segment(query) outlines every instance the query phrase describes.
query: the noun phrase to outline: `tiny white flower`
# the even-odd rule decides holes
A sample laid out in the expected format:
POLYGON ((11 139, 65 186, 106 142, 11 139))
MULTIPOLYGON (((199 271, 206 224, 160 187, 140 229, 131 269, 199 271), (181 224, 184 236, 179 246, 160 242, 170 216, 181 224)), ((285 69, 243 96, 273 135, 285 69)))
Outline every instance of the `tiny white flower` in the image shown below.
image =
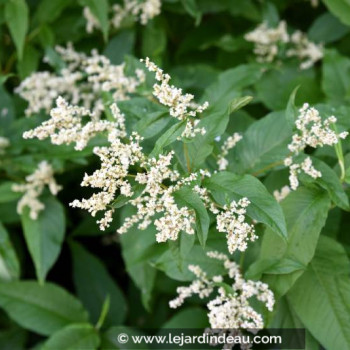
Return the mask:
POLYGON ((265 305, 269 311, 273 311, 275 301, 273 293, 269 290, 268 285, 259 281, 244 280, 238 265, 234 262, 229 260, 225 254, 213 251, 207 253, 208 257, 222 261, 228 273, 229 277, 233 279, 233 283, 230 286, 233 292, 229 292, 224 288, 215 286, 223 281, 223 276, 215 276, 210 279, 205 272, 199 266, 193 265, 188 266, 189 269, 197 278, 187 287, 182 286, 177 288, 178 296, 169 302, 170 308, 177 308, 183 304, 186 299, 194 295, 198 295, 200 299, 208 298, 214 291, 217 288, 218 295, 207 303, 209 323, 212 329, 260 329, 264 327, 263 318, 250 304, 249 299, 254 297, 265 305))
POLYGON ((319 111, 313 107, 311 107, 306 102, 299 111, 299 115, 296 120, 295 123, 297 131, 292 137, 292 142, 288 145, 288 149, 291 151, 292 155, 285 158, 284 163, 285 166, 289 167, 290 176, 289 174, 290 188, 295 191, 299 185, 298 174, 303 172, 315 179, 322 176, 321 172, 314 168, 311 158, 308 157, 300 163, 295 163, 295 157, 302 152, 308 146, 313 148, 322 147, 326 145, 331 146, 337 144, 340 138, 343 139, 349 134, 345 132, 338 134, 329 126, 338 120, 333 116, 331 116, 322 121, 319 111))
POLYGON ((47 185, 51 193, 51 194, 55 195, 61 190, 61 186, 57 184, 54 178, 54 172, 52 166, 46 161, 42 161, 34 172, 26 177, 26 184, 14 184, 12 187, 12 191, 17 192, 23 192, 24 194, 18 202, 17 206, 17 210, 18 214, 22 214, 24 207, 28 207, 30 210, 30 217, 32 220, 36 220, 39 214, 45 207, 43 203, 38 200, 44 189, 47 185))

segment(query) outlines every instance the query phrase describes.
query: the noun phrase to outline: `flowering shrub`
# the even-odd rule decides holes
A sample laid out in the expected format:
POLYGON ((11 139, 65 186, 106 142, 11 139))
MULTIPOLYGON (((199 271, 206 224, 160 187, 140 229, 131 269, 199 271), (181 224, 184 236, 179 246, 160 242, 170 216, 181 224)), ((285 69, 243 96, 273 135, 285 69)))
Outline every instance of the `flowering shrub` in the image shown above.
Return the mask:
POLYGON ((15 349, 125 349, 116 339, 124 327, 137 334, 148 328, 208 328, 215 333, 253 334, 264 328, 305 328, 306 349, 350 349, 349 242, 347 228, 349 224, 350 144, 350 98, 350 6, 346 0, 301 1, 245 0, 82 0, 75 2, 63 0, 0 0, 0 227, 0 347, 15 349))

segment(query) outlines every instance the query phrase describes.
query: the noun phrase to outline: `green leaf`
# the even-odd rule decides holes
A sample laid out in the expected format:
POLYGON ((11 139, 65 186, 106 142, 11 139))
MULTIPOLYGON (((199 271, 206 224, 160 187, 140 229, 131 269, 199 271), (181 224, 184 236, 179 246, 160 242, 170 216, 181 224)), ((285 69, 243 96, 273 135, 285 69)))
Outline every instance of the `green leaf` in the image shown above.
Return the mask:
POLYGON ((155 136, 162 132, 164 129, 170 122, 169 118, 167 114, 163 112, 156 112, 154 113, 148 114, 141 120, 134 125, 134 130, 140 134, 145 139, 147 139, 155 136))
POLYGON ((322 92, 314 69, 300 70, 299 66, 296 64, 294 65, 283 65, 282 67, 269 70, 266 71, 262 77, 256 84, 257 98, 261 100, 267 108, 278 111, 284 110, 292 93, 296 86, 300 85, 298 96, 295 103, 298 105, 307 101, 311 105, 319 102, 322 98, 322 92))
POLYGON ((260 181, 254 177, 249 175, 240 176, 229 172, 220 172, 211 176, 203 181, 204 186, 209 189, 216 200, 221 204, 226 204, 226 200, 225 195, 228 194, 232 195, 233 199, 237 200, 243 197, 247 197, 251 203, 247 209, 247 214, 252 218, 267 225, 284 238, 287 236, 286 226, 284 216, 281 208, 277 202, 260 181))
POLYGON ((140 196, 144 190, 145 189, 145 185, 137 184, 133 186, 132 185, 132 190, 133 194, 131 197, 127 197, 121 194, 114 200, 112 204, 111 203, 112 208, 120 208, 127 204, 131 199, 134 199, 140 196))
POLYGON ((179 311, 169 320, 164 324, 163 323, 162 329, 181 329, 188 328, 192 329, 196 328, 199 329, 203 328, 204 329, 209 326, 207 319, 207 312, 203 309, 196 307, 189 307, 191 308, 186 308, 179 311))
POLYGON ((347 0, 323 0, 324 3, 327 7, 335 16, 339 18, 341 22, 347 25, 350 25, 350 2, 347 0))
POLYGON ((199 134, 193 139, 188 140, 188 151, 189 163, 191 171, 197 170, 200 166, 213 151, 213 145, 214 139, 218 136, 222 135, 225 131, 227 127, 229 121, 229 117, 230 105, 225 112, 220 111, 218 112, 211 113, 204 118, 198 123, 197 128, 205 128, 206 132, 204 135, 199 134))
POLYGON ((231 102, 229 106, 229 111, 228 113, 230 114, 242 108, 247 105, 252 101, 253 97, 251 96, 246 96, 242 97, 234 98, 231 102))
POLYGON ((175 240, 169 240, 167 243, 169 247, 169 249, 173 257, 174 261, 176 261, 178 269, 182 271, 182 270, 187 269, 187 265, 185 263, 185 257, 189 254, 195 243, 196 239, 195 235, 190 235, 182 231, 179 234, 178 238, 175 240))
POLYGON ((55 35, 51 27, 47 24, 42 24, 40 27, 40 31, 38 35, 38 38, 43 49, 45 49, 54 47, 55 43, 55 35))
MULTIPOLYGON (((145 230, 140 230, 135 227, 128 232, 120 236, 120 240, 122 247, 122 254, 126 267, 128 273, 141 292, 141 296, 144 306, 148 309, 150 308, 151 294, 154 287, 155 279, 157 270, 152 265, 152 260, 154 260, 168 247, 155 242, 156 231, 154 227, 150 226, 145 230)), ((135 213, 130 208, 126 207, 122 209, 122 221, 127 217, 128 217, 135 213)))
POLYGON ((242 140, 237 143, 232 152, 233 153, 232 160, 229 164, 229 170, 239 174, 250 173, 256 175, 260 175, 278 166, 283 164, 283 159, 288 155, 289 151, 287 146, 290 141, 292 134, 292 129, 288 126, 283 112, 273 112, 250 125, 244 134, 242 140))
MULTIPOLYGON (((292 307, 285 297, 280 299, 275 307, 273 320, 268 324, 267 328, 292 329, 302 329, 306 327, 300 320, 295 313, 292 307)), ((300 338, 295 337, 295 335, 303 334, 298 332, 290 339, 288 339, 288 348, 296 348, 305 346, 305 350, 319 350, 320 345, 307 329, 305 329, 305 339, 302 335, 300 338)), ((284 339, 284 344, 286 344, 286 339, 284 339)))
POLYGON ((345 210, 349 210, 349 200, 347 195, 341 183, 339 178, 333 169, 329 167, 326 163, 314 157, 310 157, 316 169, 322 173, 322 177, 315 179, 305 174, 301 174, 300 180, 306 183, 316 183, 328 192, 332 200, 336 205, 345 210))
POLYGON ((202 201, 199 196, 188 187, 183 187, 174 193, 174 197, 177 202, 186 206, 191 209, 194 209, 196 214, 196 233, 198 237, 199 241, 202 246, 205 246, 206 241, 208 236, 209 224, 209 217, 206 209, 202 201))
POLYGON ((23 79, 25 78, 35 71, 38 67, 40 56, 40 54, 38 50, 37 50, 32 46, 27 44, 25 47, 22 60, 18 62, 17 63, 17 67, 20 78, 23 79))
POLYGON ((55 262, 59 255, 65 232, 65 219, 63 206, 53 197, 46 197, 42 201, 46 208, 39 214, 38 220, 32 220, 29 216, 29 210, 27 207, 21 217, 25 238, 29 251, 34 263, 37 277, 40 283, 43 283, 48 272, 55 262))
MULTIPOLYGON (((213 151, 214 146, 213 146, 205 135, 199 135, 194 139, 195 140, 184 147, 188 147, 187 148, 189 163, 189 168, 187 165, 187 170, 191 171, 195 171, 199 169, 202 164, 204 163, 207 158, 213 151)), ((184 148, 184 152, 186 152, 185 148, 184 148)))
POLYGON ((20 217, 17 212, 17 203, 16 201, 13 201, 5 203, 0 203, 0 221, 5 224, 20 223, 20 217))
POLYGON ((55 21, 61 14, 63 10, 71 4, 71 0, 41 0, 39 3, 38 7, 35 14, 34 15, 34 20, 35 20, 42 23, 51 23, 55 21))
POLYGON ((98 334, 96 330, 89 324, 73 324, 67 326, 53 334, 43 345, 42 350, 56 350, 60 349, 71 350, 97 350, 100 344, 100 339, 98 334))
POLYGON ((338 40, 350 32, 350 28, 341 23, 339 20, 330 13, 326 12, 319 16, 312 24, 308 31, 308 37, 311 41, 323 43, 331 43, 338 40))
POLYGON ((150 157, 155 157, 159 155, 162 152, 163 148, 175 141, 177 140, 177 138, 181 135, 185 128, 185 122, 183 121, 175 124, 171 127, 163 134, 160 137, 156 142, 154 148, 149 156, 150 157))
POLYGON ((229 122, 230 114, 238 110, 250 102, 252 98, 249 96, 235 98, 231 101, 225 111, 218 111, 205 116, 197 125, 198 128, 203 128, 207 131, 204 135, 198 134, 195 138, 188 141, 188 151, 189 163, 191 171, 197 170, 212 152, 214 147, 213 145, 215 138, 222 135, 225 131, 229 122))
POLYGON ((208 64, 200 64, 190 64, 180 65, 172 68, 170 72, 172 77, 172 81, 175 86, 181 86, 185 91, 190 89, 196 92, 202 93, 216 78, 218 74, 218 69, 208 64))
POLYGON ((29 10, 27 4, 25 0, 7 0, 5 7, 5 19, 18 53, 19 60, 22 59, 24 47, 25 39, 29 24, 29 10))
POLYGON ((165 51, 167 42, 167 38, 163 23, 163 22, 158 19, 160 18, 156 18, 151 21, 143 28, 142 33, 142 57, 149 57, 156 61, 158 60, 161 54, 165 51))
POLYGON ((213 276, 225 273, 222 262, 218 261, 214 259, 209 259, 206 254, 207 251, 214 250, 206 246, 205 250, 200 244, 195 244, 188 254, 187 256, 182 257, 181 265, 176 261, 172 252, 168 250, 156 261, 155 266, 162 271, 168 276, 172 279, 182 281, 190 281, 195 278, 194 274, 188 270, 188 265, 192 264, 195 265, 199 265, 209 276, 213 276))
POLYGON ((241 65, 235 68, 227 70, 219 75, 216 81, 206 89, 202 101, 209 101, 210 104, 209 108, 211 112, 222 111, 226 111, 228 104, 234 99, 241 96, 241 91, 247 87, 258 81, 262 73, 259 65, 252 64, 248 65, 241 65))
POLYGON ((350 290, 349 271, 350 263, 344 248, 338 243, 332 239, 321 235, 314 258, 306 271, 287 294, 288 300, 299 318, 316 339, 320 342, 323 347, 327 349, 350 349, 350 334, 348 331, 350 328, 350 290))
POLYGON ((132 55, 135 42, 135 32, 131 30, 123 30, 115 36, 109 40, 108 44, 104 51, 104 55, 110 59, 113 64, 117 65, 123 63, 126 55, 132 55))
POLYGON ((330 205, 330 201, 326 192, 317 190, 300 187, 297 191, 291 193, 282 201, 282 206, 286 220, 288 235, 287 240, 283 240, 271 230, 267 230, 264 235, 259 259, 251 266, 247 274, 248 278, 260 278, 262 272, 264 275, 263 280, 269 284, 279 296, 285 294, 288 290, 300 276, 314 255, 320 233, 325 223, 330 205))
POLYGON ((108 0, 80 0, 80 2, 82 6, 86 6, 90 9, 91 13, 95 16, 101 26, 102 31, 104 38, 106 42, 108 38, 109 26, 109 22, 108 15, 109 7, 108 0))
MULTIPOLYGON (((229 1, 227 1, 228 6, 231 14, 237 16, 241 16, 255 22, 259 22, 262 21, 261 15, 260 6, 257 4, 252 0, 236 0, 235 2, 229 1)), ((210 6, 215 6, 212 1, 208 0, 207 1, 207 2, 211 2, 213 4, 210 6)), ((224 3, 226 1, 220 1, 224 3)))
POLYGON ((124 321, 126 313, 126 301, 119 287, 112 278, 103 264, 94 256, 77 243, 71 241, 70 246, 72 251, 73 263, 73 278, 79 298, 89 312, 92 322, 97 323, 102 307, 107 296, 110 298, 110 307, 106 319, 107 324, 112 325, 119 325, 124 321))
POLYGON ((15 282, 0 283, 0 305, 8 314, 12 319, 24 328, 42 335, 50 335, 69 324, 82 322, 86 322, 88 317, 80 302, 70 294, 59 286, 49 283, 41 285, 33 281, 13 281, 15 282))
POLYGON ((130 100, 127 100, 118 102, 118 106, 122 112, 131 118, 131 117, 141 121, 149 114, 157 114, 159 117, 163 114, 168 112, 168 108, 165 107, 159 104, 155 103, 144 97, 135 97, 130 100))
MULTIPOLYGON (((221 136, 225 131, 227 127, 229 120, 231 109, 235 109, 234 108, 235 101, 232 101, 233 105, 231 107, 231 103, 226 106, 225 112, 218 112, 210 113, 203 118, 197 125, 198 128, 205 128, 206 132, 204 135, 196 135, 199 140, 201 138, 205 143, 209 143, 214 141, 217 136, 221 136)), ((238 101, 242 99, 240 98, 236 99, 236 103, 240 103, 238 101)), ((190 139, 190 146, 193 142, 190 139)), ((247 99, 244 96, 243 99, 247 99)))
POLYGON ((16 252, 9 237, 10 236, 0 221, 0 280, 9 280, 18 279, 20 274, 20 267, 16 252))
POLYGON ((322 87, 327 97, 331 100, 335 102, 341 102, 345 99, 350 100, 350 59, 346 57, 342 56, 335 50, 327 50, 324 57, 323 62, 323 74, 322 87))
POLYGON ((65 63, 62 59, 60 55, 52 48, 50 47, 46 47, 45 50, 45 56, 47 60, 51 67, 53 67, 56 72, 58 72, 65 68, 65 63))
POLYGON ((298 114, 298 110, 296 106, 295 105, 295 100, 296 94, 300 87, 301 86, 297 86, 293 91, 291 95, 290 96, 287 106, 285 114, 286 115, 286 119, 290 127, 293 128, 295 127, 295 121, 297 118, 298 114))
POLYGON ((7 181, 0 184, 0 203, 4 203, 12 201, 20 198, 22 195, 21 193, 15 192, 12 191, 12 187, 14 183, 15 182, 11 182, 7 181))
POLYGON ((131 129, 139 133, 142 137, 146 138, 150 138, 158 134, 170 123, 171 119, 169 118, 168 109, 147 99, 147 98, 136 97, 131 100, 118 102, 118 106, 121 110, 127 117, 127 123, 129 123, 131 129), (136 124, 133 119, 137 120, 136 124))
POLYGON ((277 27, 279 23, 280 20, 278 11, 275 5, 271 2, 265 2, 263 5, 263 11, 262 15, 263 19, 263 22, 267 23, 269 27, 277 27))

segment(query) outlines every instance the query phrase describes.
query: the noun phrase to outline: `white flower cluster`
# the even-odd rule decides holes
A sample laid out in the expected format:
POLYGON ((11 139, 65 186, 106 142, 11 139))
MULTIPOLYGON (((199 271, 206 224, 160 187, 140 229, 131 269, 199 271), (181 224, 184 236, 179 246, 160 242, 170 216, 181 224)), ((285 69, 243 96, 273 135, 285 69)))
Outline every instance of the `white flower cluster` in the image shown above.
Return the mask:
POLYGON ((314 42, 309 41, 306 34, 298 30, 293 33, 290 38, 290 41, 294 46, 286 52, 287 56, 290 57, 297 57, 301 61, 300 68, 303 69, 307 69, 313 66, 315 63, 323 58, 323 45, 319 44, 315 44, 314 42))
POLYGON ((130 166, 135 164, 144 160, 144 156, 140 145, 141 137, 134 132, 129 139, 129 143, 122 143, 119 138, 116 138, 109 147, 94 147, 94 153, 101 159, 101 168, 96 170, 92 175, 85 175, 81 186, 89 186, 101 189, 101 192, 93 194, 89 199, 75 200, 69 204, 73 207, 77 207, 88 210, 94 217, 98 211, 105 211, 104 217, 98 221, 101 231, 108 227, 112 219, 112 215, 114 210, 111 205, 116 197, 117 191, 126 197, 130 197, 134 194, 131 190, 131 186, 127 178, 130 166))
POLYGON ((269 28, 267 23, 262 23, 255 29, 245 35, 245 40, 255 43, 254 52, 257 56, 257 62, 273 62, 279 53, 279 46, 283 44, 290 46, 286 53, 287 57, 296 57, 301 61, 300 65, 300 69, 307 69, 314 65, 314 63, 323 58, 323 44, 316 44, 308 40, 307 35, 299 30, 296 31, 290 36, 287 31, 287 25, 285 21, 280 21, 279 25, 275 28, 269 28))
POLYGON ((135 17, 135 20, 138 19, 142 25, 146 25, 150 20, 157 16, 161 13, 161 0, 145 0, 141 1, 137 0, 124 0, 124 6, 116 5, 113 6, 114 15, 112 20, 112 24, 115 28, 119 28, 121 21, 118 19, 122 16, 125 17, 131 15, 135 17))
POLYGON ((168 303, 171 308, 176 308, 182 305, 186 299, 194 295, 198 295, 201 299, 208 298, 214 291, 217 287, 218 295, 214 299, 208 302, 207 306, 209 311, 208 316, 211 328, 216 329, 261 329, 264 325, 262 316, 252 308, 248 300, 253 297, 265 304, 268 310, 272 312, 275 301, 273 293, 269 290, 268 285, 259 281, 244 280, 238 265, 234 262, 229 260, 225 254, 214 252, 207 252, 208 257, 222 261, 229 277, 234 280, 232 285, 221 286, 224 280, 223 276, 215 276, 210 279, 204 271, 198 266, 189 265, 189 270, 195 274, 196 278, 190 285, 186 287, 182 286, 177 288, 178 297, 168 303))
MULTIPOLYGON (((216 215, 217 214, 220 212, 216 203, 211 199, 209 195, 209 191, 206 188, 195 185, 193 188, 194 192, 197 193, 202 200, 204 204, 212 213, 216 215)), ((209 175, 205 175, 210 177, 211 176, 209 172, 209 175)))
POLYGON ((287 32, 287 25, 285 21, 281 21, 276 28, 269 28, 266 22, 262 23, 255 29, 251 32, 248 33, 243 37, 248 41, 255 43, 254 52, 257 56, 258 62, 272 62, 277 55, 279 50, 278 45, 281 43, 289 43, 289 36, 287 32))
POLYGON ((164 74, 162 69, 161 69, 147 58, 144 61, 146 66, 150 72, 155 72, 155 79, 160 82, 160 84, 156 83, 153 87, 153 94, 162 105, 169 107, 169 112, 171 116, 181 121, 186 121, 186 127, 181 136, 183 137, 190 138, 194 137, 198 133, 204 135, 206 131, 205 128, 198 128, 199 119, 195 119, 197 115, 203 112, 209 105, 207 101, 202 105, 198 105, 193 102, 194 96, 191 94, 183 94, 182 89, 168 84, 171 78, 169 74, 164 74))
POLYGON ((221 148, 221 152, 218 157, 217 163, 219 167, 219 170, 226 170, 228 165, 228 161, 226 157, 229 151, 230 150, 235 147, 235 146, 242 138, 242 137, 239 133, 235 133, 231 136, 229 136, 222 146, 221 148))
POLYGON ((0 155, 1 155, 5 153, 5 149, 10 145, 10 141, 7 138, 3 137, 0 136, 0 155))
POLYGON ((245 251, 247 248, 247 243, 250 241, 254 241, 258 238, 255 234, 254 226, 247 223, 245 215, 246 213, 246 209, 250 203, 248 199, 244 197, 237 202, 233 201, 231 203, 229 206, 224 206, 223 211, 216 216, 217 226, 217 231, 226 233, 228 249, 231 254, 236 250, 245 251))
MULTIPOLYGON (((199 195, 207 209, 209 210, 215 215, 216 219, 217 230, 226 234, 228 249, 231 254, 237 250, 244 251, 246 250, 249 241, 254 241, 259 237, 255 235, 254 226, 247 223, 245 215, 246 213, 246 209, 250 203, 246 197, 241 198, 238 202, 232 201, 229 206, 225 206, 222 208, 211 199, 209 191, 206 188, 195 185, 192 190, 199 195)), ((210 176, 210 172, 209 174, 204 176, 210 176)))
MULTIPOLYGON (((128 17, 133 17, 135 21, 139 21, 142 25, 146 25, 150 20, 157 16, 161 13, 161 0, 124 0, 123 5, 118 4, 114 4, 111 9, 112 13, 110 24, 113 28, 118 29, 121 27, 123 21, 128 17)), ((86 33, 92 33, 96 29, 100 29, 101 27, 100 23, 88 7, 84 7, 83 14, 86 20, 86 33)))
POLYGON ((292 154, 284 160, 284 164, 289 167, 290 173, 289 179, 291 189, 294 190, 299 186, 299 183, 297 175, 302 171, 314 178, 318 178, 322 176, 321 172, 317 171, 313 166, 311 158, 307 157, 303 162, 299 163, 295 162, 295 157, 299 155, 308 146, 313 148, 322 147, 326 145, 332 146, 338 143, 339 139, 347 138, 348 132, 337 133, 329 126, 338 120, 333 116, 329 117, 322 121, 319 111, 305 103, 299 111, 299 115, 295 123, 298 132, 293 135, 292 140, 288 147, 292 154))
POLYGON ((83 15, 86 21, 86 32, 90 34, 94 32, 95 29, 100 29, 101 27, 101 26, 98 20, 91 11, 89 7, 87 7, 87 6, 83 8, 83 15))
POLYGON ((273 193, 274 196, 277 201, 280 202, 288 196, 291 190, 289 186, 284 186, 280 189, 282 190, 275 190, 273 193))
POLYGON ((17 210, 18 214, 22 214, 24 207, 28 207, 30 210, 30 217, 32 220, 36 220, 39 214, 45 207, 43 203, 38 199, 43 192, 46 185, 51 193, 51 194, 56 195, 61 188, 56 182, 54 178, 54 172, 52 167, 47 161, 42 161, 38 166, 38 167, 32 174, 27 176, 25 184, 14 184, 11 189, 15 192, 23 192, 24 194, 17 204, 17 210))
POLYGON ((50 114, 51 118, 45 121, 39 126, 32 130, 24 132, 23 137, 28 140, 35 137, 41 140, 49 138, 53 144, 59 145, 66 144, 75 143, 75 150, 83 150, 87 145, 90 139, 102 132, 108 132, 109 141, 119 137, 125 137, 126 135, 124 120, 124 115, 121 113, 116 104, 112 104, 110 108, 114 121, 105 120, 101 120, 97 114, 83 107, 69 105, 62 97, 58 97, 56 103, 56 107, 51 110, 50 114), (90 120, 83 122, 86 117, 90 120))
POLYGON ((59 47, 55 48, 66 66, 57 74, 45 71, 34 73, 23 81, 16 90, 19 95, 28 102, 28 106, 25 112, 27 116, 37 113, 43 110, 48 114, 56 99, 61 96, 74 105, 83 105, 85 108, 90 109, 98 116, 103 112, 104 108, 102 97, 102 93, 106 92, 110 93, 113 101, 119 101, 128 99, 130 94, 135 92, 136 88, 146 79, 143 71, 138 68, 135 72, 135 76, 126 76, 124 72, 124 64, 118 65, 113 65, 107 57, 98 54, 96 50, 93 50, 90 56, 75 51, 71 44, 67 48, 59 47))
POLYGON ((137 173, 135 180, 140 184, 145 186, 141 195, 135 199, 129 202, 137 208, 137 213, 125 220, 123 225, 118 229, 117 233, 124 233, 132 226, 138 222, 138 229, 145 229, 150 225, 154 216, 158 213, 163 213, 154 222, 157 231, 156 238, 157 242, 164 242, 168 240, 176 240, 180 232, 182 231, 188 234, 194 234, 195 213, 186 206, 180 208, 176 203, 173 194, 183 186, 188 185, 197 178, 197 174, 191 174, 187 177, 181 178, 178 172, 170 169, 172 157, 174 153, 172 151, 167 155, 160 155, 158 161, 154 158, 146 160, 142 165, 146 169, 146 173, 137 173), (168 186, 163 185, 164 180, 176 183, 168 186))
MULTIPOLYGON (((58 145, 75 143, 75 150, 82 150, 96 134, 104 132, 108 135, 109 147, 94 147, 94 153, 101 159, 101 168, 97 170, 90 176, 85 175, 82 185, 102 189, 87 199, 72 201, 71 206, 86 209, 94 216, 100 211, 104 211, 104 216, 98 222, 102 231, 110 225, 114 211, 113 203, 118 194, 131 198, 133 194, 128 177, 135 177, 135 181, 146 187, 140 196, 129 202, 137 208, 137 214, 127 219, 118 231, 120 233, 126 232, 133 224, 138 223, 139 228, 144 229, 153 221, 157 231, 157 241, 163 242, 169 239, 176 240, 179 232, 183 231, 189 234, 194 234, 195 212, 186 207, 178 207, 173 196, 174 191, 179 190, 181 186, 190 184, 197 178, 197 174, 191 174, 187 177, 181 178, 178 172, 170 169, 173 153, 162 155, 157 159, 148 159, 143 153, 140 144, 141 138, 135 132, 127 141, 124 116, 115 103, 108 108, 100 101, 101 108, 90 110, 87 105, 82 107, 70 103, 63 96, 58 96, 56 100, 56 107, 51 110, 50 114, 51 118, 36 128, 24 133, 24 138, 32 138, 36 137, 40 139, 50 138, 52 143, 58 145), (134 175, 129 171, 131 166, 137 166, 144 170, 134 175), (101 110, 105 113, 109 120, 101 120, 101 110), (167 187, 162 183, 165 181, 174 183, 167 187), (162 215, 153 220, 153 216, 161 213, 162 215)), ((121 80, 119 68, 109 65, 108 60, 94 53, 91 58, 80 54, 69 48, 58 50, 64 59, 67 71, 74 72, 81 68, 77 75, 85 73, 86 77, 84 83, 79 83, 78 89, 84 88, 95 93, 104 91, 113 92, 113 99, 118 100, 127 98, 127 93, 134 91, 138 83, 125 77, 121 80), (84 64, 84 68, 79 67, 84 64)), ((203 111, 206 105, 193 108, 192 95, 182 95, 181 90, 170 86, 162 80, 163 85, 169 94, 174 93, 173 97, 164 95, 160 90, 158 95, 162 102, 170 107, 171 114, 181 120, 186 120, 203 111)), ((37 101, 44 88, 32 99, 28 89, 35 80, 33 76, 30 84, 28 81, 20 87, 19 91, 31 101, 37 101)), ((74 96, 76 91, 70 95, 68 89, 63 95, 76 103, 82 102, 74 96)), ((50 108, 55 91, 41 106, 45 108, 50 108)), ((192 129, 186 133, 196 133, 198 129, 192 129)), ((162 79, 171 79, 161 74, 162 79)), ((29 113, 34 109, 29 105, 29 113)), ((195 123, 189 122, 192 128, 195 123)))
POLYGON ((120 139, 116 138, 109 147, 96 147, 93 152, 101 158, 101 168, 97 170, 91 175, 86 174, 81 185, 101 189, 101 192, 93 194, 89 199, 75 200, 69 205, 88 210, 94 217, 98 211, 105 211, 103 218, 98 221, 101 230, 105 230, 111 222, 114 210, 113 203, 118 193, 130 198, 129 203, 137 208, 137 213, 125 219, 123 225, 116 231, 121 234, 127 232, 133 225, 138 224, 139 229, 146 229, 153 221, 157 231, 156 238, 158 242, 164 242, 168 240, 176 240, 180 231, 190 234, 194 234, 195 215, 193 211, 184 206, 179 209, 172 194, 185 185, 189 184, 197 178, 197 174, 192 174, 185 178, 181 178, 178 172, 170 169, 173 152, 166 155, 160 155, 158 159, 153 158, 149 159, 143 154, 140 144, 141 138, 134 132, 127 143, 122 143, 120 139), (133 193, 128 177, 134 178, 137 183, 144 187, 140 195, 132 200, 133 193), (144 169, 144 172, 138 172, 136 176, 129 173, 130 167, 136 165, 144 169), (168 187, 163 184, 164 180, 176 183, 168 187), (156 219, 152 218, 160 212, 161 216, 156 219))

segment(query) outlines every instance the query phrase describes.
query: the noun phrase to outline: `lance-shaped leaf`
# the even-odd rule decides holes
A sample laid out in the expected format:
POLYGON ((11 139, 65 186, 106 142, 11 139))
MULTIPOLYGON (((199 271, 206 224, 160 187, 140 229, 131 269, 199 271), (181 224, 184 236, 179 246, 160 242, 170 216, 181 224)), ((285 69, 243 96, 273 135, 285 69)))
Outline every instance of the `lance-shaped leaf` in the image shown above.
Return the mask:
POLYGON ((20 272, 20 267, 16 252, 9 237, 10 236, 0 221, 0 280, 7 280, 18 279, 20 272))
POLYGON ((88 317, 81 303, 76 298, 60 287, 51 283, 46 283, 44 286, 34 281, 13 281, 15 282, 0 283, 0 307, 4 309, 13 320, 23 327, 39 334, 45 335, 49 335, 72 323, 86 322, 88 317))
POLYGON ((110 325, 118 325, 122 323, 125 317, 126 311, 126 304, 124 296, 119 287, 110 275, 102 263, 94 256, 77 243, 71 242, 70 246, 71 246, 73 261, 73 276, 78 295, 80 299, 89 312, 93 322, 96 323, 98 319, 104 302, 108 296, 110 300, 110 306, 106 318, 106 322, 110 325))
POLYGON ((289 151, 287 146, 291 139, 292 135, 292 130, 286 121, 285 116, 283 112, 273 112, 252 124, 243 135, 242 140, 237 144, 233 150, 232 160, 229 164, 229 170, 240 174, 249 173, 260 175, 274 168, 283 164, 283 159, 288 155, 289 151))
POLYGON ((5 5, 5 19, 10 31, 11 35, 16 47, 19 59, 22 59, 25 41, 26 34, 28 29, 29 21, 29 12, 27 4, 25 0, 8 0, 5 5))
POLYGON ((282 206, 286 220, 288 235, 287 240, 283 240, 271 230, 266 230, 263 240, 261 250, 260 257, 250 268, 247 274, 249 278, 260 278, 263 272, 263 278, 278 295, 284 295, 288 290, 302 274, 314 255, 320 233, 325 223, 330 205, 330 199, 325 191, 300 187, 297 191, 293 192, 282 202, 282 206))
POLYGON ((342 245, 330 238, 325 236, 321 236, 316 252, 315 256, 308 267, 306 271, 287 294, 287 298, 298 317, 312 334, 321 344, 326 349, 350 349, 350 288, 349 271, 350 263, 347 255, 342 245))
POLYGON ((61 246, 64 238, 65 230, 65 221, 64 210, 62 206, 53 196, 42 199, 42 201, 45 207, 36 220, 32 220, 29 215, 29 211, 26 207, 26 209, 21 217, 26 243, 34 263, 37 277, 39 282, 43 283, 49 270, 55 262, 61 250, 61 246))
POLYGON ((87 324, 75 324, 69 325, 53 334, 43 345, 42 350, 55 350, 59 349, 72 350, 93 350, 97 349, 100 343, 100 339, 97 331, 92 325, 85 323, 87 324))

